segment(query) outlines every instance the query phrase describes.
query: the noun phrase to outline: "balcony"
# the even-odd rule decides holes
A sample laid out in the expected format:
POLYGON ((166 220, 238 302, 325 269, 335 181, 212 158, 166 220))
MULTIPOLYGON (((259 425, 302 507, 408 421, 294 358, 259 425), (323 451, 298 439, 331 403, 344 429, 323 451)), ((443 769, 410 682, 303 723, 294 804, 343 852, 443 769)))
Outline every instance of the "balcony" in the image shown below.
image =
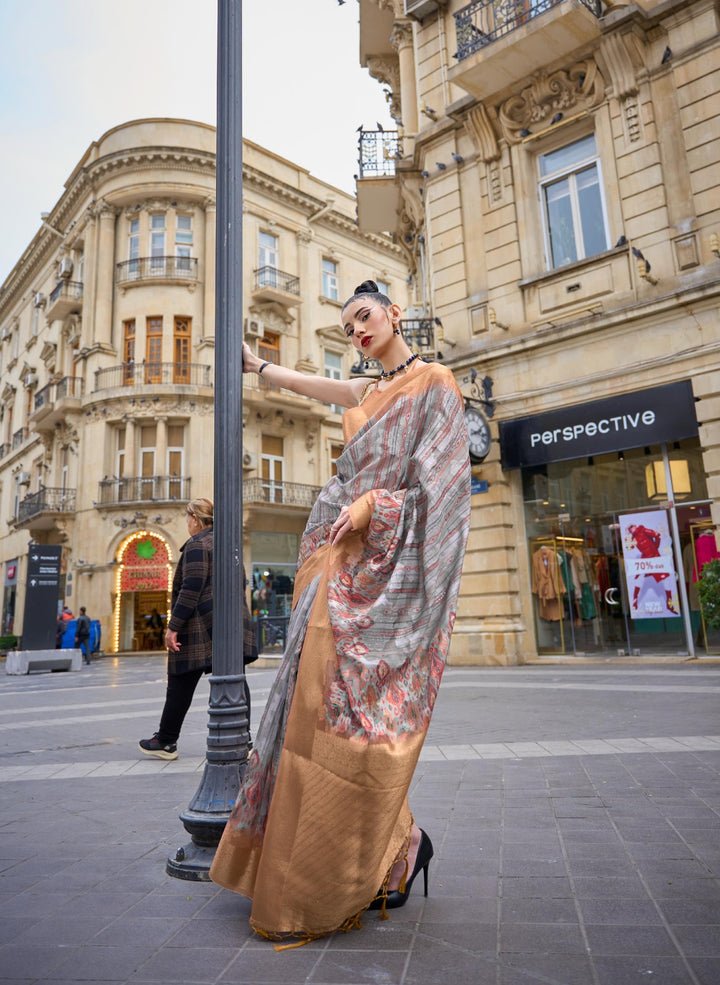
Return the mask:
POLYGON ((198 281, 198 259, 191 257, 169 256, 153 256, 151 257, 141 257, 118 263, 116 267, 116 283, 125 288, 139 284, 145 284, 149 282, 180 283, 185 284, 198 281))
POLYGON ((12 450, 14 450, 21 446, 29 436, 29 428, 26 426, 15 431, 12 437, 12 450))
POLYGON ((5 455, 9 453, 10 449, 10 443, 4 443, 0 445, 0 459, 6 456, 5 455))
POLYGON ((83 283, 61 279, 49 296, 46 314, 48 321, 64 319, 68 314, 81 312, 83 300, 83 283))
POLYGON ((395 179, 396 163, 402 156, 402 145, 397 131, 363 131, 359 135, 359 168, 357 182, 357 211, 359 228, 366 232, 394 232, 397 222, 397 214, 400 207, 400 192, 395 179))
POLYGON ((120 387, 135 387, 145 385, 185 385, 195 387, 213 387, 212 366, 203 364, 181 363, 152 363, 144 361, 140 363, 124 363, 95 371, 95 392, 120 387))
POLYGON ((110 506, 152 502, 156 503, 163 502, 188 501, 190 497, 191 478, 187 477, 173 476, 145 476, 103 480, 99 484, 99 499, 94 505, 99 508, 110 506))
POLYGON ((301 304, 299 277, 287 273, 270 266, 264 266, 255 270, 255 279, 252 294, 253 300, 257 303, 278 303, 286 307, 293 307, 301 304))
POLYGON ((51 488, 45 487, 36 492, 27 496, 19 503, 17 515, 13 522, 16 528, 24 527, 33 530, 48 530, 53 528, 56 518, 61 515, 71 514, 75 513, 76 489, 51 488))
POLYGON ((48 384, 35 394, 33 411, 29 419, 34 431, 52 430, 56 423, 63 420, 68 411, 80 409, 83 386, 82 378, 69 376, 48 384))
POLYGON ((242 486, 243 503, 250 505, 281 505, 285 507, 296 507, 309 512, 315 502, 320 491, 320 487, 304 484, 270 480, 261 478, 244 479, 242 486))
POLYGON ((437 358, 442 358, 442 354, 437 351, 443 340, 441 328, 438 321, 431 318, 401 319, 401 327, 403 336, 410 347, 419 352, 422 358, 427 361, 433 361, 437 358))
POLYGON ((485 99, 528 78, 531 74, 559 60, 566 60, 578 49, 600 36, 601 32, 599 21, 603 13, 601 0, 474 0, 455 14, 457 52, 454 56, 458 63, 449 73, 449 79, 479 99, 485 99))

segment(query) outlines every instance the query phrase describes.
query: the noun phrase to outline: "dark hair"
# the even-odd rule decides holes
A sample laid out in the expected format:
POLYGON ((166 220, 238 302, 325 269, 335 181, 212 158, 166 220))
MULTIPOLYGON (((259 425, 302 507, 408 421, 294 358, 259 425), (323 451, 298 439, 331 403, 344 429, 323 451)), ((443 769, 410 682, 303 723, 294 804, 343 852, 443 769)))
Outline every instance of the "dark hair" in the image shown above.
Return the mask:
POLYGON ((80 612, 81 614, 85 614, 86 613, 86 609, 83 605, 83 607, 80 607, 80 612))
POLYGON ((379 291, 377 283, 371 280, 366 280, 357 287, 355 289, 353 296, 346 301, 343 305, 343 310, 352 302, 361 297, 368 297, 380 304, 384 307, 389 308, 392 304, 391 300, 384 294, 379 291))

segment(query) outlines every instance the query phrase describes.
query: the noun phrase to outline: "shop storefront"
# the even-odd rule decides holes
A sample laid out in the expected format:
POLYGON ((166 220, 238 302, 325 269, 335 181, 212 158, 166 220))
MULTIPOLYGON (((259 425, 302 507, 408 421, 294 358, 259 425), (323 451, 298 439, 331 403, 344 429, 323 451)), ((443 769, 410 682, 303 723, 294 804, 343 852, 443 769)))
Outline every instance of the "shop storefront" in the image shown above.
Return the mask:
POLYGON ((248 574, 249 585, 247 589, 261 652, 282 652, 291 609, 297 563, 298 535, 293 533, 256 530, 251 532, 251 568, 248 574))
POLYGON ((537 650, 540 655, 690 655, 720 652, 720 634, 710 632, 703 618, 697 590, 698 573, 705 561, 718 554, 716 534, 711 518, 691 382, 683 381, 500 423, 500 438, 503 470, 521 469, 530 602, 537 650))
POLYGON ((112 648, 114 652, 164 649, 163 626, 157 626, 159 620, 166 627, 168 618, 173 572, 172 558, 169 544, 161 535, 145 531, 140 531, 131 535, 121 544, 117 554, 117 562, 114 599, 114 620, 112 648))

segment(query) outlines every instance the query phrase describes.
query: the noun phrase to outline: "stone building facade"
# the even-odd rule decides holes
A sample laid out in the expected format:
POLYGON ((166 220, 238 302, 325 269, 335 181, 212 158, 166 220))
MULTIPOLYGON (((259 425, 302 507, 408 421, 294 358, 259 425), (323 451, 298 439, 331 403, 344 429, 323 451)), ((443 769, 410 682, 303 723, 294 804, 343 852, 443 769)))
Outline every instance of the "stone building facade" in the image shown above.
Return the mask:
MULTIPOLYGON (((213 495, 213 399, 215 308, 215 131, 211 126, 180 120, 152 119, 130 122, 111 129, 90 146, 66 182, 64 192, 0 288, 0 576, 3 580, 2 633, 23 634, 29 546, 62 545, 58 601, 76 612, 81 604, 102 624, 104 651, 127 651, 160 645, 148 624, 153 609, 166 614, 173 566, 187 534, 183 509, 190 498, 213 495)), ((387 235, 358 231, 354 199, 291 163, 247 141, 244 162, 244 290, 245 322, 236 329, 266 358, 313 373, 347 377, 354 362, 339 324, 340 305, 360 281, 373 276, 404 304, 407 270, 404 257, 387 235)), ((244 386, 244 555, 256 609, 281 622, 288 605, 298 541, 317 490, 330 474, 343 443, 338 409, 268 388, 253 375, 244 386)))
POLYGON ((442 321, 446 359, 464 385, 476 441, 472 526, 450 661, 511 664, 546 656, 718 653, 718 641, 703 622, 696 590, 698 555, 717 555, 720 487, 720 169, 720 10, 714 0, 613 0, 360 0, 360 62, 384 86, 398 131, 362 134, 357 212, 362 230, 394 232, 413 274, 412 301, 424 316, 442 321))

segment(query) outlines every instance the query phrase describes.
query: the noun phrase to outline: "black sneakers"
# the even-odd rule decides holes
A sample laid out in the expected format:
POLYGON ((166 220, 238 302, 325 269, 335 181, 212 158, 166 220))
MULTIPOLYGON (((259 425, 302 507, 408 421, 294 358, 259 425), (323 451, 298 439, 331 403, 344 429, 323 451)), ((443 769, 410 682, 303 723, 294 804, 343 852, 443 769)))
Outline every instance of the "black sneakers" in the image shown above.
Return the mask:
POLYGON ((152 738, 140 740, 138 746, 141 752, 150 757, 168 760, 176 760, 178 756, 176 743, 172 743, 162 744, 158 739, 157 732, 152 738))

